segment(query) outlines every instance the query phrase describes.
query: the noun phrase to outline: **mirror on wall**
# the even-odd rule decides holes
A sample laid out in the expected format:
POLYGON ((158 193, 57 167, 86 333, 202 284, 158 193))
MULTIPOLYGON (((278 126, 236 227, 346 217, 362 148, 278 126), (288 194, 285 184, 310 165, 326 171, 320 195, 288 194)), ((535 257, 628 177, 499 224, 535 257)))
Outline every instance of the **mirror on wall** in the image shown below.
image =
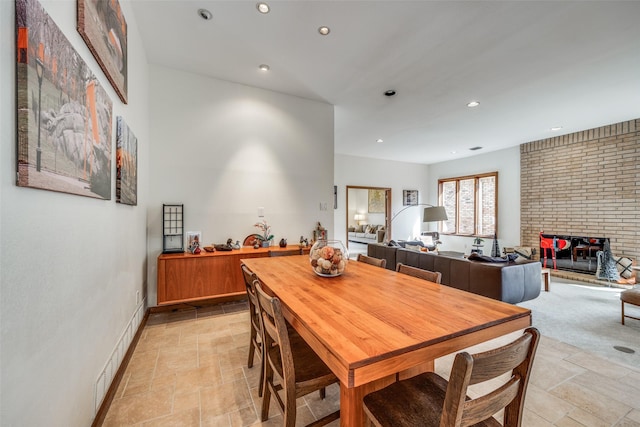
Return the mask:
POLYGON ((389 226, 389 218, 388 214, 391 210, 391 189, 382 187, 354 186, 346 186, 346 220, 347 228, 346 232, 347 240, 347 245, 352 256, 358 253, 362 253, 366 254, 366 244, 381 242, 385 239, 385 230, 390 233, 389 226))

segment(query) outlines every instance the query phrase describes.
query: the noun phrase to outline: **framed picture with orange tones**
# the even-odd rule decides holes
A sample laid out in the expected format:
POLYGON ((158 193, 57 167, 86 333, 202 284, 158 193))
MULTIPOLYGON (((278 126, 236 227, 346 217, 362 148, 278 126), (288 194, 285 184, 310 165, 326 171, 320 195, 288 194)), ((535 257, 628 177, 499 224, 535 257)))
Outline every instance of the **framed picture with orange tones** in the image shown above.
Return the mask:
POLYGON ((77 29, 123 103, 127 103, 128 82, 127 71, 127 25, 118 0, 77 0, 77 29))
POLYGON ((16 57, 17 103, 17 185, 110 200, 111 196, 112 127, 112 102, 94 74, 41 4, 36 0, 15 0, 16 14, 17 53, 16 57))
POLYGON ((137 205, 137 139, 122 117, 118 115, 116 122, 116 202, 131 205, 137 205))

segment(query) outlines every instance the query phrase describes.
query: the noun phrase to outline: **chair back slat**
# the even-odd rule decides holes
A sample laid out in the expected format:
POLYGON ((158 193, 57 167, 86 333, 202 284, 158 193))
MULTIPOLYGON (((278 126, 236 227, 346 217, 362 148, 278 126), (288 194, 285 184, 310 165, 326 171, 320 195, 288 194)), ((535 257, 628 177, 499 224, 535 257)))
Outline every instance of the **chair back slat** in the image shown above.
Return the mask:
POLYGON ((529 334, 524 334, 515 341, 497 349, 490 350, 473 356, 473 369, 469 384, 471 385, 487 381, 501 375, 514 369, 526 360, 528 356, 528 350, 531 344, 532 336, 529 334))
POLYGON ((380 259, 362 254, 358 254, 357 259, 358 262, 362 262, 379 267, 384 268, 386 268, 386 259, 380 259))
POLYGON ((410 266, 400 263, 398 263, 396 267, 396 271, 405 274, 422 279, 435 283, 439 284, 441 283, 442 273, 438 272, 426 270, 410 266))
POLYGON ((512 402, 517 395, 519 390, 520 378, 511 378, 506 384, 488 394, 472 400, 465 402, 461 423, 461 427, 466 426, 471 426, 489 418, 512 402))

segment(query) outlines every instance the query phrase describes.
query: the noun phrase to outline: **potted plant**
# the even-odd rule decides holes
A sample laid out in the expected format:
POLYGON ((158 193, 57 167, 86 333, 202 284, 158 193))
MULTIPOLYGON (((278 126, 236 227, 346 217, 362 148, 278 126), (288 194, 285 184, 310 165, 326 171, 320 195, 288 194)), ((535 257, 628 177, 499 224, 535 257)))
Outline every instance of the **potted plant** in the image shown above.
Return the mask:
POLYGON ((261 220, 263 221, 257 223, 253 225, 261 230, 261 234, 256 234, 256 238, 261 241, 263 247, 269 247, 273 239, 275 235, 271 234, 271 227, 267 224, 266 220, 261 220))

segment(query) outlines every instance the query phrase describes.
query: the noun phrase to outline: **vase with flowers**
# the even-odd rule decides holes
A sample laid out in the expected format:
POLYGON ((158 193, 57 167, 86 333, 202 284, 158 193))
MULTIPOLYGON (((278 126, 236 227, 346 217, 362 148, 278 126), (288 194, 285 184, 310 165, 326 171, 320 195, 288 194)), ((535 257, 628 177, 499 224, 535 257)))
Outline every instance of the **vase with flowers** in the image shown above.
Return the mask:
POLYGON ((256 238, 261 241, 263 247, 267 247, 271 245, 271 241, 274 239, 274 235, 271 232, 271 228, 266 221, 267 220, 262 220, 253 225, 262 231, 260 234, 256 234, 256 238))

